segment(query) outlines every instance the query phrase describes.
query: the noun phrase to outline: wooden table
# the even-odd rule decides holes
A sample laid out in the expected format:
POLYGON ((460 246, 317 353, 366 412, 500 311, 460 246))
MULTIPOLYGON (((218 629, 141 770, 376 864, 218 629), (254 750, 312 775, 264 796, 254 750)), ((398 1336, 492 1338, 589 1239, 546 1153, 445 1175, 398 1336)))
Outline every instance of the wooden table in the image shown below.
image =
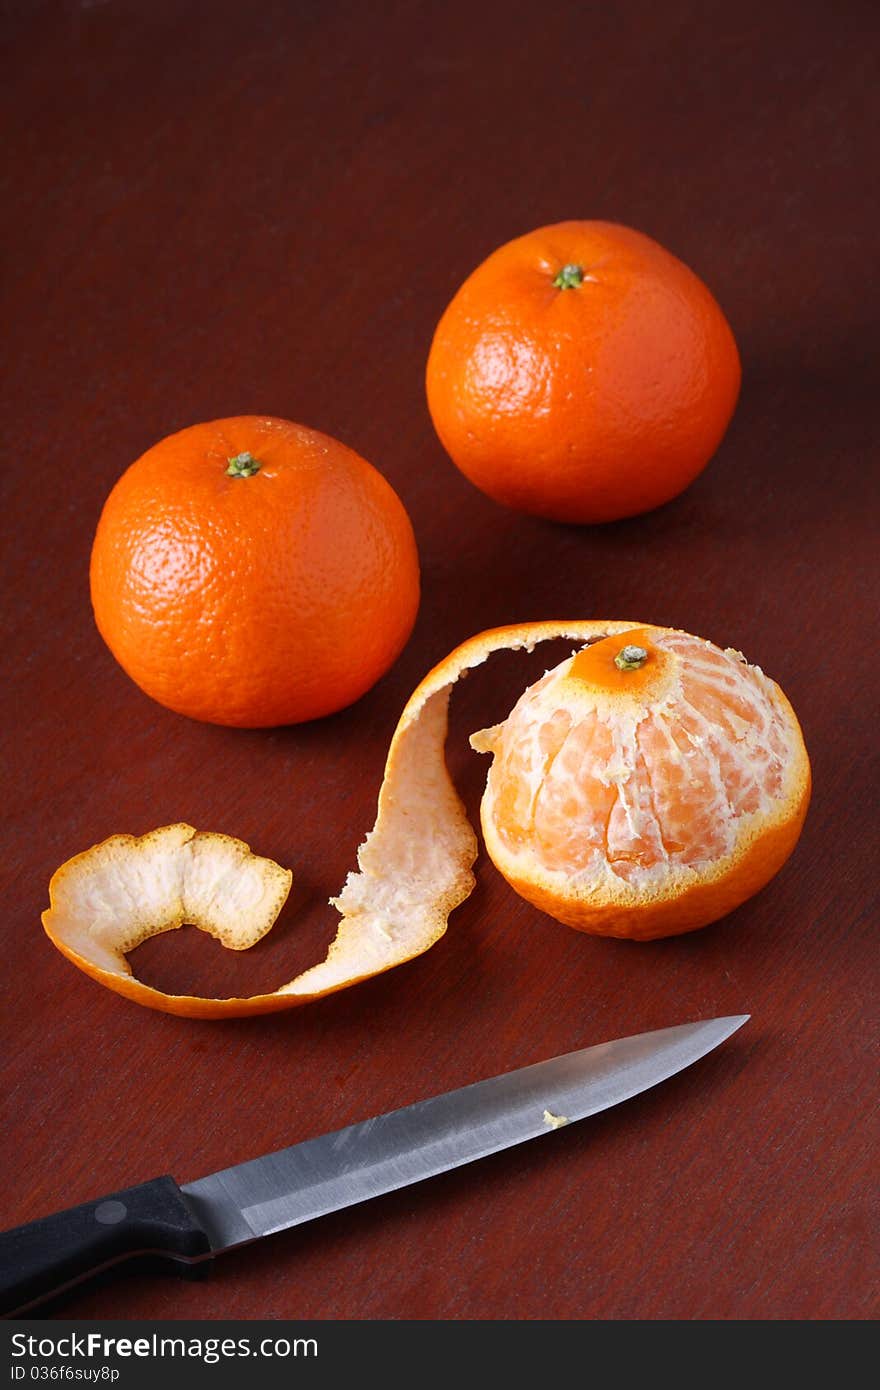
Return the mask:
MULTIPOLYGON (((877 400, 865 151, 879 83, 866 8, 789 3, 576 5, 291 3, 287 0, 36 3, 10 6, 2 99, 11 131, 4 223, 12 270, 5 306, 5 681, 3 1226, 168 1170, 182 1181, 374 1113, 581 1045, 695 1018, 748 1010, 748 1028, 692 1072, 541 1147, 528 1146, 276 1238, 221 1262, 208 1283, 128 1278, 70 1299, 71 1316, 502 1319, 861 1319, 877 1313, 870 1191, 876 924, 870 829, 878 782, 869 569, 877 400), (815 771, 815 799, 798 852, 770 887, 719 926, 648 946, 583 938, 524 905, 481 857, 478 888, 430 954, 380 979, 288 1015, 210 1025, 148 1013, 97 987, 53 950, 39 927, 49 876, 62 860, 114 831, 137 832, 178 819, 237 835, 296 871, 293 896, 269 941, 239 958, 190 929, 140 948, 136 968, 158 986, 222 994, 271 988, 321 956, 337 921, 325 898, 339 886, 371 821, 388 741, 406 696, 430 666, 466 635, 503 622, 564 616, 625 617, 682 627, 740 649, 780 681, 801 716, 815 771), (126 679, 97 636, 88 604, 87 558, 101 504, 119 473, 153 441, 194 421, 252 411, 291 417, 344 439, 384 471, 411 513, 420 547, 425 595, 414 636, 392 672, 351 710, 310 726, 244 733, 195 724, 157 707, 126 679), (601 528, 567 528, 512 514, 482 497, 450 465, 427 418, 422 376, 432 328, 461 279, 498 243, 542 223, 596 215, 642 228, 682 257, 710 284, 730 318, 745 360, 742 401, 717 458, 684 497, 650 516, 601 528)), ((467 749, 466 732, 503 717, 517 692, 561 651, 496 659, 456 694, 448 758, 474 815, 486 765, 467 749)))

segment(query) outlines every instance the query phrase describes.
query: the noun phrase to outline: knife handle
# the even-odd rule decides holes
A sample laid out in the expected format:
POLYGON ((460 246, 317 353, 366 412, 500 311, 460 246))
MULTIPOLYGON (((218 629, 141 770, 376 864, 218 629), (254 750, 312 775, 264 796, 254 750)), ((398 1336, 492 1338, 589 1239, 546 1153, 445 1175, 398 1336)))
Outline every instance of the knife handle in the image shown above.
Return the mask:
MULTIPOLYGON (((138 1255, 161 1256, 188 1263, 211 1255, 210 1239, 191 1211, 173 1177, 164 1176, 98 1200, 88 1202, 0 1234, 0 1316, 13 1316, 118 1262, 138 1255)), ((177 1264, 178 1272, 186 1272, 187 1264, 177 1264)))

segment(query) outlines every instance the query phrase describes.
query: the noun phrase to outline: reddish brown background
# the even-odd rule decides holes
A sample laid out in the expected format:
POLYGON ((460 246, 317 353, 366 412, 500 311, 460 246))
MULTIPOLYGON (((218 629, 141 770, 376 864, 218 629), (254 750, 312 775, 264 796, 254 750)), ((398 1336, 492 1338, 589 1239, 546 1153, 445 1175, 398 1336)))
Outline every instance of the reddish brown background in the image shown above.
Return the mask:
MULTIPOLYGON (((868 293, 877 247, 866 213, 864 131, 877 127, 872 6, 813 3, 399 4, 95 0, 5 7, 7 146, 4 454, 5 594, 4 1037, 3 1226, 168 1170, 182 1181, 382 1110, 580 1045, 694 1018, 750 1010, 749 1027, 694 1071, 594 1122, 231 1255, 203 1285, 132 1278, 70 1300, 72 1316, 439 1318, 862 1318, 877 1312, 869 1198, 875 927, 869 833, 877 786, 869 614, 870 470, 876 451, 876 307, 868 293), (429 666, 467 635, 499 622, 568 616, 625 617, 681 626, 743 650, 781 682, 801 716, 815 771, 815 799, 797 855, 763 895, 703 934, 648 946, 586 939, 527 908, 481 859, 478 889, 423 959, 318 1005, 264 1020, 202 1025, 143 1011, 98 988, 53 951, 39 928, 49 875, 63 859, 114 831, 138 831, 180 818, 242 837, 296 870, 295 892, 271 939, 243 959, 188 930, 140 949, 135 966, 156 984, 230 994, 274 986, 322 955, 336 919, 324 899, 338 888, 372 819, 387 744, 405 698, 429 666), (254 734, 196 725, 157 708, 116 667, 91 623, 87 586, 88 550, 102 501, 121 470, 156 439, 193 421, 242 411, 283 414, 339 436, 377 464, 410 509, 421 550, 425 594, 415 635, 394 670, 354 708, 315 725, 254 734), (645 518, 599 529, 564 528, 507 513, 481 496, 450 466, 430 428, 421 380, 432 327, 460 280, 498 243, 544 222, 597 215, 650 232, 707 280, 728 314, 744 355, 744 394, 730 432, 709 470, 680 500, 645 518)), ((562 651, 498 659, 457 693, 449 760, 474 811, 486 765, 467 750, 465 733, 502 716, 525 681, 562 651)))

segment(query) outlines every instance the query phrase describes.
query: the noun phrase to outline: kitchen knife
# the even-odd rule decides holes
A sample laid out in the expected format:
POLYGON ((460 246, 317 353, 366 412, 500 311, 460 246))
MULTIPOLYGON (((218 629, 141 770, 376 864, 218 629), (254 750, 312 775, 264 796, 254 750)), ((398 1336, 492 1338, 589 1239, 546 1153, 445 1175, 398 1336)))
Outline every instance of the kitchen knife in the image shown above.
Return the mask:
POLYGON ((569 1123, 610 1108, 681 1071, 723 1042, 749 1018, 741 1015, 681 1025, 585 1048, 428 1099, 240 1164, 183 1186, 164 1176, 0 1234, 0 1312, 4 1317, 24 1312, 86 1278, 130 1257, 168 1256, 181 1271, 260 1238, 454 1168, 529 1139, 548 1135, 569 1123))

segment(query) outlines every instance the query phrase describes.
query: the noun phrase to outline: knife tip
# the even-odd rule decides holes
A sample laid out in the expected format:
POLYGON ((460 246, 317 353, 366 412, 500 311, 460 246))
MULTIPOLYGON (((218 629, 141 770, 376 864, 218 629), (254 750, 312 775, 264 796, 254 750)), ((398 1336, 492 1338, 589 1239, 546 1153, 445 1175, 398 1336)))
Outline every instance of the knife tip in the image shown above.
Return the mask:
POLYGON ((747 1014, 725 1016, 715 1020, 720 1024, 729 1025, 729 1035, 736 1031, 751 1019, 751 1014, 747 1014))

